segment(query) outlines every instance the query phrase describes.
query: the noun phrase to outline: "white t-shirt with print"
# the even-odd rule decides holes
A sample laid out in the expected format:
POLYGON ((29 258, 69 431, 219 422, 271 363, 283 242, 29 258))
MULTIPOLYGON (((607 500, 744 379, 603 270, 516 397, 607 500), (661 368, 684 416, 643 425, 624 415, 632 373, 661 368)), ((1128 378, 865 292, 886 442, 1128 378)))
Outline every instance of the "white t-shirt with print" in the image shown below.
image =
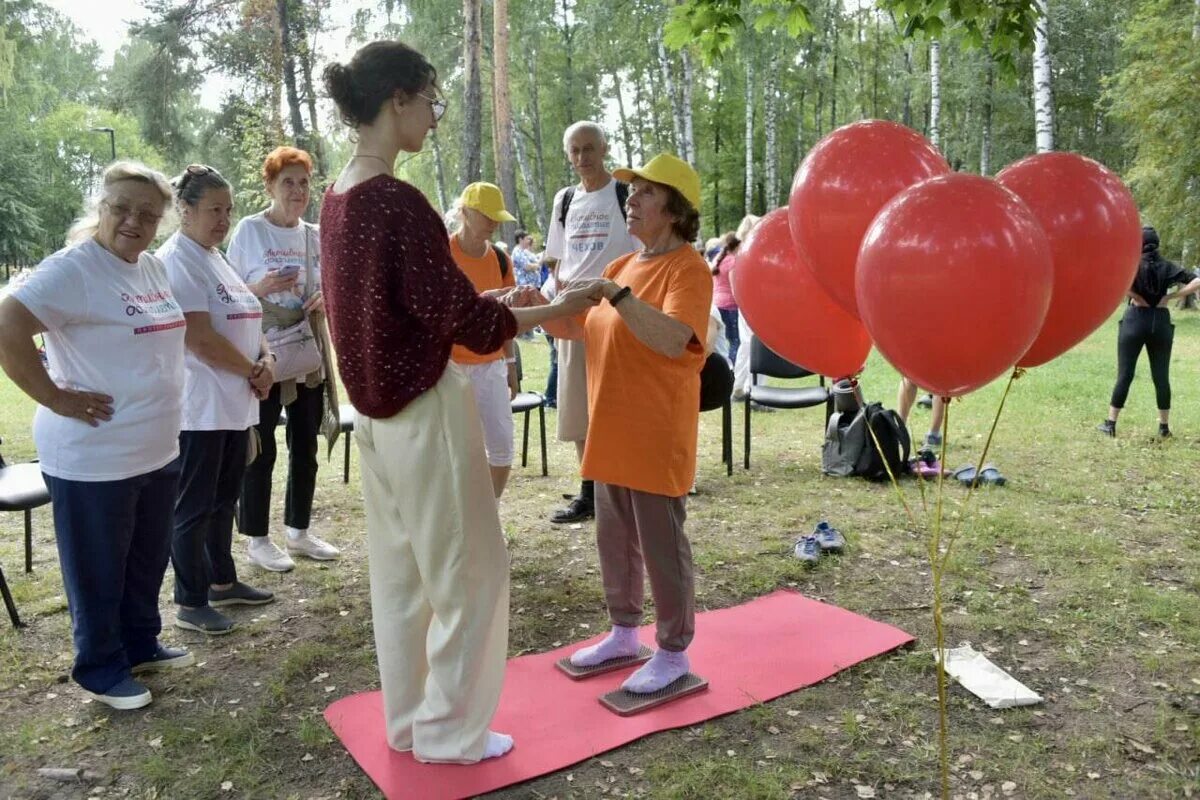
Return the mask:
POLYGON ((238 274, 246 284, 258 283, 271 270, 294 264, 300 267, 296 284, 291 291, 273 293, 264 298, 273 303, 293 309, 301 308, 305 297, 320 289, 319 252, 318 227, 303 220, 296 226, 289 228, 276 225, 268 220, 265 211, 241 219, 235 228, 229 242, 228 257, 238 274), (308 291, 305 265, 306 251, 311 261, 315 286, 313 291, 308 291))
POLYGON ((150 472, 169 464, 178 454, 184 362, 185 320, 172 292, 163 263, 152 254, 143 253, 136 264, 129 264, 90 239, 55 253, 42 262, 29 279, 11 294, 48 329, 45 338, 50 377, 62 388, 103 393, 113 398, 113 418, 94 427, 78 419, 59 416, 45 407, 37 408, 32 432, 43 472, 57 478, 92 482, 121 480, 150 472))
POLYGON ((637 249, 640 245, 628 231, 617 197, 615 180, 610 180, 607 185, 595 191, 587 192, 577 185, 568 208, 565 230, 561 220, 561 204, 566 189, 560 190, 555 197, 552 210, 553 216, 546 244, 546 255, 559 260, 558 275, 560 284, 582 279, 599 278, 610 262, 637 249))
MULTIPOLYGON (((173 293, 182 311, 208 313, 214 330, 251 361, 257 360, 262 344, 262 306, 218 250, 208 250, 178 231, 166 241, 156 254, 165 266, 173 293)), ((245 430, 259 421, 259 404, 246 377, 208 364, 188 350, 185 357, 182 430, 189 431, 245 430)))

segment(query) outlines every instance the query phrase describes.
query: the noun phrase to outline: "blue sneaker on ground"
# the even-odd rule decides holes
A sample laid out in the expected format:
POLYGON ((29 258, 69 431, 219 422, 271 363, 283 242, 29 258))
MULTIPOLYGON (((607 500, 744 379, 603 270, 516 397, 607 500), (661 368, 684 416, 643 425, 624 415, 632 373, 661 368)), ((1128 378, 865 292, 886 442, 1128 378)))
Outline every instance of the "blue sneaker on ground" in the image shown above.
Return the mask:
POLYGON ((103 693, 91 693, 95 699, 117 710, 131 710, 141 708, 150 704, 152 700, 151 692, 143 685, 131 677, 127 677, 120 682, 103 693))
POLYGON ((797 541, 794 547, 794 554, 796 559, 811 565, 815 565, 819 559, 821 552, 821 548, 816 536, 810 536, 803 537, 797 541))
POLYGON ((195 663, 195 656, 184 648, 173 648, 159 644, 156 653, 145 661, 132 665, 131 674, 138 674, 153 671, 190 666, 195 663))
POLYGON ((812 535, 815 537, 822 551, 841 553, 844 549, 846 544, 846 540, 839 530, 830 526, 827 521, 822 520, 816 526, 812 535))

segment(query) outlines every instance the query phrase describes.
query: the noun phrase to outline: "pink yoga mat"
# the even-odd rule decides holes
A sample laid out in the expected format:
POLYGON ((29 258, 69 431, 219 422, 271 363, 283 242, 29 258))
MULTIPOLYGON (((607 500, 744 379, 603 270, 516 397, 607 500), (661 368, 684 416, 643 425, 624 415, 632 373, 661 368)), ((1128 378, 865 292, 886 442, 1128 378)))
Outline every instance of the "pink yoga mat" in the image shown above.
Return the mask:
MULTIPOLYGON (((689 652, 693 671, 709 680, 711 689, 626 719, 603 708, 596 698, 618 687, 632 670, 623 670, 575 682, 556 669, 553 662, 580 647, 579 643, 549 652, 509 660, 501 702, 492 727, 515 737, 515 749, 503 758, 469 766, 420 764, 410 754, 393 752, 386 743, 380 692, 362 693, 336 701, 325 710, 326 720, 356 761, 390 800, 456 800, 495 790, 558 770, 659 731, 691 725, 815 684, 857 663, 911 642, 913 637, 898 629, 789 591, 780 591, 743 605, 697 615, 696 636, 689 652)), ((641 628, 641 641, 654 645, 653 625, 641 628)))

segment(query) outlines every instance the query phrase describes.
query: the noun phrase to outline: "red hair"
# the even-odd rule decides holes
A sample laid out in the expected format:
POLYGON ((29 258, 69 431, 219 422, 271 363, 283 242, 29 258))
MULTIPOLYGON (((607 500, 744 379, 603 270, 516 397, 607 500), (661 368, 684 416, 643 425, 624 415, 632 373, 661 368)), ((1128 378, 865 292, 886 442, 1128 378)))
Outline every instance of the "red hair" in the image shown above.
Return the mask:
POLYGON ((262 176, 265 183, 272 183, 287 166, 298 165, 303 166, 308 174, 311 175, 313 168, 312 158, 306 151, 288 146, 281 146, 269 153, 263 163, 262 176))

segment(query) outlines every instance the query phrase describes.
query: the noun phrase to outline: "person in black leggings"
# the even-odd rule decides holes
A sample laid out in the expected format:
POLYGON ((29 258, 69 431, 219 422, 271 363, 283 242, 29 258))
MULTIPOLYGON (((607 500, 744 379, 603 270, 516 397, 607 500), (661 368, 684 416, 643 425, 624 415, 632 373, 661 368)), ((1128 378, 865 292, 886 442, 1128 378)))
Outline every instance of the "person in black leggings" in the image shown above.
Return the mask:
POLYGON ((1169 420, 1171 397, 1169 370, 1174 331, 1167 304, 1172 300, 1190 295, 1200 290, 1200 280, 1194 272, 1183 269, 1159 255, 1159 236, 1153 227, 1144 227, 1142 257, 1128 297, 1129 304, 1119 325, 1118 346, 1118 374, 1111 398, 1108 418, 1097 427, 1104 434, 1114 437, 1119 413, 1124 406, 1135 373, 1137 360, 1144 346, 1147 352, 1156 393, 1159 421, 1159 436, 1170 437, 1169 420), (1171 292, 1170 287, 1184 285, 1182 289, 1171 292))

